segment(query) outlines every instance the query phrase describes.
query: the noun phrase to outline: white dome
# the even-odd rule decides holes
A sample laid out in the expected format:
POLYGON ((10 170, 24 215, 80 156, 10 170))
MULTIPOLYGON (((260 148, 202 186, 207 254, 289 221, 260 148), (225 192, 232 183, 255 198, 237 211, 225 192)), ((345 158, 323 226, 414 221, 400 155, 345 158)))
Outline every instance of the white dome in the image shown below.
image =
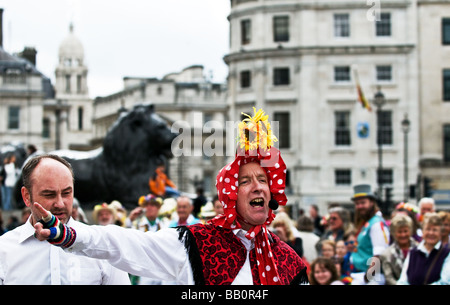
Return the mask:
POLYGON ((84 50, 83 46, 78 38, 74 35, 73 30, 73 24, 70 24, 69 28, 69 32, 68 36, 64 39, 60 45, 59 50, 59 57, 68 58, 73 58, 82 59, 84 56, 84 50))

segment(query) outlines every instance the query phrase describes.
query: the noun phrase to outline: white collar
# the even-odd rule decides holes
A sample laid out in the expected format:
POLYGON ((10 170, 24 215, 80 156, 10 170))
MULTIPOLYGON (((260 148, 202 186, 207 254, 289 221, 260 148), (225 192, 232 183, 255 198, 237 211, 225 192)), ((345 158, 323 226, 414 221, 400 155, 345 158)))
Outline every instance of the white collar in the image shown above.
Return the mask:
POLYGON ((245 236, 247 233, 248 232, 240 228, 239 229, 235 229, 232 231, 241 241, 244 245, 246 247, 247 251, 249 251, 254 248, 254 238, 250 239, 250 240, 245 236))
MULTIPOLYGON (((425 241, 423 239, 417 247, 417 249, 424 253, 428 256, 429 255, 431 251, 430 252, 426 249, 425 245, 425 241)), ((439 249, 441 246, 441 241, 439 241, 434 247, 434 249, 439 250, 439 249)))
MULTIPOLYGON (((31 219, 32 215, 30 215, 28 219, 24 224, 17 228, 15 228, 19 230, 19 235, 18 242, 21 243, 31 237, 34 237, 35 229, 33 225, 31 223, 31 219)), ((74 224, 74 219, 73 221, 72 217, 69 217, 68 225, 71 226, 74 224)))

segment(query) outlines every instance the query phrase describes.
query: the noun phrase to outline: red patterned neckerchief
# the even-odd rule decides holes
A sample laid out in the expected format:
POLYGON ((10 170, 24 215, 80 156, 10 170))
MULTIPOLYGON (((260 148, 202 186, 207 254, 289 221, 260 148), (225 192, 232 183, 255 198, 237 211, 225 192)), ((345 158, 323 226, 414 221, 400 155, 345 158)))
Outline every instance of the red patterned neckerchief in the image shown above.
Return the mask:
MULTIPOLYGON (((240 166, 252 162, 258 162, 266 173, 268 178, 270 191, 273 199, 277 201, 279 205, 285 205, 287 201, 285 193, 284 194, 286 179, 286 166, 280 155, 280 153, 276 148, 272 147, 268 150, 259 150, 251 156, 247 151, 245 154, 242 150, 238 150, 235 160, 220 170, 216 181, 216 185, 219 199, 224 208, 224 214, 219 215, 210 221, 211 224, 230 229, 235 229, 242 228, 238 220, 243 221, 237 213, 236 208, 239 170, 240 166)), ((254 226, 246 233, 246 238, 250 240, 254 238, 255 244, 256 256, 260 278, 263 285, 275 285, 280 284, 280 280, 268 237, 268 231, 267 227, 273 220, 276 216, 270 209, 265 224, 254 226)))

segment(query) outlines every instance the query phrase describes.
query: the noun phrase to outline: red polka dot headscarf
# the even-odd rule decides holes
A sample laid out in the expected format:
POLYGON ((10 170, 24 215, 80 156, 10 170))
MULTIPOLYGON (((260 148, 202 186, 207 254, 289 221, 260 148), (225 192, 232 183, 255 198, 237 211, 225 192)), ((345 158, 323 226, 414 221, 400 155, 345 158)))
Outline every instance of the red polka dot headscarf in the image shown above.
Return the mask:
MULTIPOLYGON (((268 139, 271 135, 270 126, 267 121, 267 116, 263 116, 262 110, 258 111, 257 113, 255 109, 255 117, 248 119, 251 122, 241 126, 241 136, 248 128, 252 133, 252 126, 256 125, 257 136, 260 129, 264 129, 264 134, 256 140, 263 144, 268 143, 265 147, 260 144, 254 149, 252 149, 253 143, 248 140, 248 130, 247 135, 241 143, 241 147, 237 151, 236 156, 234 161, 222 168, 217 176, 216 185, 219 200, 222 204, 224 209, 224 213, 215 217, 209 223, 230 229, 236 229, 241 228, 238 219, 241 219, 236 210, 239 168, 243 165, 252 162, 258 163, 267 174, 272 199, 276 201, 280 205, 284 205, 288 202, 285 194, 286 172, 286 166, 280 154, 279 150, 271 146, 271 140, 276 140, 276 138, 268 139), (255 120, 262 111, 262 120, 255 120), (262 139, 267 140, 265 143, 262 139), (251 123, 257 123, 253 125, 251 123)), ((248 239, 255 239, 256 256, 261 282, 263 284, 279 284, 279 279, 268 237, 267 227, 276 216, 270 208, 266 221, 263 225, 254 226, 245 234, 248 239)))

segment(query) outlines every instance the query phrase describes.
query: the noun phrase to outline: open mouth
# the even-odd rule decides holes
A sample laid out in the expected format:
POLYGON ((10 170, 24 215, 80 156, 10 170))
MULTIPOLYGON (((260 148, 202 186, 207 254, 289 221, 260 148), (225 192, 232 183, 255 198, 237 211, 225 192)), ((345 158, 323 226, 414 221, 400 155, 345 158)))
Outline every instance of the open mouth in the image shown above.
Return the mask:
POLYGON ((250 205, 253 207, 263 207, 264 205, 264 200, 261 198, 256 198, 250 201, 250 205))

